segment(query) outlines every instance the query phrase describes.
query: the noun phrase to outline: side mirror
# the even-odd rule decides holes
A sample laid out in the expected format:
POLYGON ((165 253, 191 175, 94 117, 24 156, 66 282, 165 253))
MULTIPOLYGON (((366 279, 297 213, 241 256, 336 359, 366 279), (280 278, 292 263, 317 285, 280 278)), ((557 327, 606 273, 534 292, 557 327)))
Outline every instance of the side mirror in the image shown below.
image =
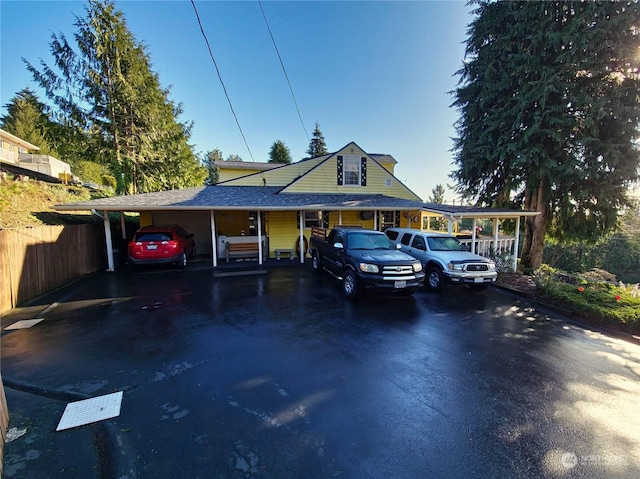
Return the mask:
POLYGON ((344 249, 344 245, 342 243, 338 242, 334 243, 333 247, 336 249, 344 249))

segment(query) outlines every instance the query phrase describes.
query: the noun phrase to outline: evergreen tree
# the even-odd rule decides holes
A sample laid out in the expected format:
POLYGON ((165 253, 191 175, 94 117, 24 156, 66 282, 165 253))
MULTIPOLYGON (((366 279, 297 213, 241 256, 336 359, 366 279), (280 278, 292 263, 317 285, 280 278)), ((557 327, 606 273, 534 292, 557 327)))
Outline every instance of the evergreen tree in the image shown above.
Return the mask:
POLYGON ((269 155, 270 157, 269 163, 277 163, 290 164, 292 160, 289 148, 285 144, 282 140, 276 140, 272 145, 269 155))
POLYGON ((308 148, 306 151, 307 155, 309 155, 306 159, 314 158, 325 155, 329 153, 327 149, 324 137, 319 127, 319 123, 316 121, 314 130, 313 135, 308 148))
POLYGON ((444 199, 445 191, 444 185, 440 184, 439 184, 434 188, 432 190, 431 195, 428 200, 428 202, 438 204, 442 204, 444 203, 444 199))
POLYGON ((27 87, 16 94, 5 107, 7 113, 0 118, 0 123, 4 130, 38 147, 37 154, 48 155, 58 158, 58 154, 52 145, 51 137, 52 123, 49 117, 48 110, 44 103, 40 102, 36 94, 27 87))
POLYGON ((225 161, 243 162, 243 160, 239 155, 235 154, 230 154, 225 161))
POLYGON ((41 71, 25 61, 34 78, 44 89, 59 110, 66 128, 72 131, 82 131, 90 137, 92 153, 107 160, 113 175, 118 181, 118 192, 133 193, 200 185, 206 177, 206 171, 199 164, 188 143, 191 126, 180 123, 176 120, 182 108, 168 99, 169 91, 160 87, 158 76, 151 71, 149 58, 144 46, 136 40, 128 28, 122 12, 116 9, 112 0, 88 0, 85 16, 76 18, 75 51, 64 35, 53 35, 50 47, 54 60, 54 68, 41 61, 41 71))
POLYGON ((219 179, 219 170, 217 166, 216 167, 216 162, 223 161, 223 157, 222 152, 219 148, 206 152, 202 161, 202 162, 207 172, 207 178, 205 181, 205 185, 212 185, 218 183, 219 179))
POLYGON ((640 79, 638 72, 640 5, 634 2, 492 2, 479 0, 467 41, 466 60, 460 72, 460 85, 455 91, 455 104, 461 113, 454 146, 456 169, 451 176, 457 181, 456 190, 468 199, 474 199, 481 205, 523 207, 541 214, 526 219, 522 257, 524 267, 536 268, 542 261, 542 250, 546 233, 557 239, 596 239, 615 227, 618 210, 628 203, 625 186, 638 176, 639 159, 637 142, 640 117, 640 79))

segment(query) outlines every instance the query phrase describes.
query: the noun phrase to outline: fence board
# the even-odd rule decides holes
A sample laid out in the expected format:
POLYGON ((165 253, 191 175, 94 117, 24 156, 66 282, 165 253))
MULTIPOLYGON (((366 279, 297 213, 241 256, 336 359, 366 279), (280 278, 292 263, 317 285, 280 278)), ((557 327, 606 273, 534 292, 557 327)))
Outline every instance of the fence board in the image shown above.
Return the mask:
POLYGON ((82 225, 46 226, 13 230, 0 230, 0 279, 2 283, 0 298, 0 311, 6 311, 26 301, 80 277, 99 270, 104 267, 105 246, 104 231, 100 224, 86 224, 82 225))

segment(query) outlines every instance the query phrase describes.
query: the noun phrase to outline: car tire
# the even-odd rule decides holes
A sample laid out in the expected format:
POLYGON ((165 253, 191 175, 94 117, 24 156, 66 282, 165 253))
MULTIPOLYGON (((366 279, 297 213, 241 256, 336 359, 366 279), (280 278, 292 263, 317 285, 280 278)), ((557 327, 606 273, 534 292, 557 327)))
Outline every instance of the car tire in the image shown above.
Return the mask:
POLYGON ((178 261, 177 264, 180 268, 185 269, 187 266, 187 256, 186 251, 183 251, 183 252, 180 256, 178 261))
POLYGON ((344 271, 343 280, 343 291, 346 297, 350 299, 356 299, 359 295, 359 288, 356 277, 355 273, 351 270, 344 271))
POLYGON ((427 269, 426 280, 426 284, 430 290, 438 292, 443 290, 444 285, 444 279, 442 271, 438 266, 432 266, 427 269))
POLYGON ((311 265, 314 272, 320 272, 322 269, 322 264, 321 259, 318 252, 314 250, 312 253, 311 265))
POLYGON ((190 254, 190 259, 195 259, 196 257, 196 247, 194 243, 190 254))

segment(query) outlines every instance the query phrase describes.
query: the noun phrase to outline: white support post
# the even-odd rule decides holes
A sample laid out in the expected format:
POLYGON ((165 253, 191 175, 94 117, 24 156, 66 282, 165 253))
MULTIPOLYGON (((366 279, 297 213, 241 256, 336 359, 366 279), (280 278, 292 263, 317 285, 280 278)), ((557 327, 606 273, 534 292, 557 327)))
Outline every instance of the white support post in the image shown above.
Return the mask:
POLYGON ((300 263, 303 264, 304 262, 304 211, 300 210, 299 213, 299 229, 300 233, 299 240, 299 247, 300 255, 299 253, 300 263))
POLYGON ((263 265, 263 251, 262 232, 261 215, 261 211, 257 211, 256 214, 257 214, 258 224, 258 244, 259 242, 258 261, 259 265, 263 265))
POLYGON ((126 230, 126 225, 125 220, 124 211, 121 211, 120 214, 121 234, 123 240, 125 240, 127 239, 126 230))
POLYGON ((516 223, 515 236, 514 252, 513 257, 513 271, 516 272, 517 270, 518 251, 520 232, 520 217, 517 217, 516 223))
POLYGON ((499 250, 498 252, 499 231, 499 222, 498 218, 494 218, 493 220, 494 240, 494 256, 498 256, 499 250))
POLYGON ((450 216, 448 219, 448 233, 450 236, 453 232, 453 218, 450 216))
POLYGON ((342 210, 339 210, 339 225, 342 225, 343 224, 342 215, 342 210))
POLYGON ((210 226, 211 230, 212 248, 212 265, 214 268, 217 267, 217 240, 216 235, 215 216, 215 212, 212 210, 210 210, 210 226))
POLYGON ((472 236, 472 245, 471 252, 474 253, 478 253, 479 255, 479 251, 476 251, 476 242, 477 236, 476 238, 477 232, 477 219, 473 217, 472 236))
POLYGON ((108 211, 103 211, 103 222, 105 234, 106 246, 106 250, 108 266, 107 272, 114 272, 115 270, 113 252, 113 248, 111 234, 110 222, 109 220, 108 211))
POLYGON ((378 231, 378 222, 379 210, 375 210, 374 213, 374 230, 378 231))

